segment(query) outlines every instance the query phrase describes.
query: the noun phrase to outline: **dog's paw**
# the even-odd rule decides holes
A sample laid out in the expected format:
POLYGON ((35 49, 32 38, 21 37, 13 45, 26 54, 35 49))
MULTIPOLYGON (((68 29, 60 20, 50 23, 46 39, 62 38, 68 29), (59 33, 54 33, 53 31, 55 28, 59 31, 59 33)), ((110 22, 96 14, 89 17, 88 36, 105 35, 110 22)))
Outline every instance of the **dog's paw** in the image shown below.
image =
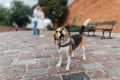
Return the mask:
POLYGON ((86 57, 83 57, 83 60, 86 60, 86 57))
POLYGON ((57 67, 61 67, 61 63, 59 63, 55 66, 57 67))
POLYGON ((72 53, 71 57, 74 57, 74 53, 72 53))
POLYGON ((68 71, 69 71, 69 66, 66 66, 65 70, 68 71))

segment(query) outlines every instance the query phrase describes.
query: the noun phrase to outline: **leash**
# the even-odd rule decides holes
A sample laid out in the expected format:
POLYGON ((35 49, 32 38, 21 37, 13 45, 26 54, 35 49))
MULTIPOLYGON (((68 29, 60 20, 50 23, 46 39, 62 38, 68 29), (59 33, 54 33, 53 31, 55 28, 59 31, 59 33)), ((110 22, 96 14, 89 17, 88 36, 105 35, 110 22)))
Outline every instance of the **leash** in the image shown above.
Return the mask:
POLYGON ((73 44, 72 43, 71 41, 70 41, 62 45, 61 44, 61 39, 58 44, 57 42, 59 50, 61 46, 62 47, 65 47, 73 44))

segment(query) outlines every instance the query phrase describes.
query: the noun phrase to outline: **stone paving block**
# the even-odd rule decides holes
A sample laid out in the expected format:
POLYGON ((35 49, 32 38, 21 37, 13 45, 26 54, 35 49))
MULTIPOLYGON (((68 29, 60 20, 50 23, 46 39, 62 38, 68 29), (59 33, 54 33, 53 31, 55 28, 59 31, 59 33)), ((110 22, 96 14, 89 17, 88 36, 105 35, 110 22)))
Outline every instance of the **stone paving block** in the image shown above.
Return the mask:
POLYGON ((9 68, 10 67, 6 66, 0 66, 0 74, 2 74, 9 71, 8 67, 9 68))
POLYGON ((106 51, 96 51, 92 52, 94 55, 103 55, 107 53, 106 51))
MULTIPOLYGON (((40 65, 38 64, 29 64, 27 68, 28 69, 36 69, 43 68, 47 68, 45 67, 40 67, 40 65)), ((43 65, 42 64, 42 66, 43 66, 43 65)))
POLYGON ((0 70, 0 75, 2 73, 3 69, 1 67, 0 70))
POLYGON ((120 50, 120 46, 113 46, 110 48, 119 48, 120 50))
POLYGON ((110 69, 114 67, 115 68, 120 67, 120 62, 116 61, 110 61, 106 62, 101 63, 108 69, 110 69))
POLYGON ((19 56, 18 53, 14 53, 13 55, 13 53, 8 55, 7 56, 5 52, 4 54, 2 54, 1 58, 0 56, 0 61, 5 60, 9 60, 7 61, 11 60, 14 60, 19 56))
POLYGON ((34 80, 61 80, 60 76, 48 76, 48 77, 37 78, 34 80))
POLYGON ((35 69, 42 68, 46 68, 51 67, 47 64, 49 64, 49 60, 48 62, 49 59, 44 60, 46 59, 36 59, 37 63, 38 64, 32 64, 28 65, 28 69, 35 69))
POLYGON ((40 77, 45 77, 43 76, 47 75, 47 70, 43 68, 39 68, 41 69, 27 69, 29 70, 25 73, 24 78, 34 78, 37 77, 35 78, 40 77))
POLYGON ((4 60, 4 58, 0 58, 0 66, 9 66, 11 64, 13 60, 9 58, 5 58, 4 60))
POLYGON ((90 64, 85 64, 82 66, 86 68, 84 69, 92 70, 101 69, 105 68, 104 65, 103 65, 100 63, 92 63, 90 64))
POLYGON ((34 44, 29 45, 28 47, 32 48, 36 48, 38 46, 34 44))
POLYGON ((17 72, 21 71, 25 71, 26 69, 26 65, 16 65, 18 66, 14 65, 16 66, 10 66, 5 70, 3 71, 19 71, 17 72))
POLYGON ((86 52, 94 52, 96 50, 91 49, 87 49, 86 52))
POLYGON ((51 58, 51 55, 38 55, 34 58, 51 58))
POLYGON ((37 62, 33 59, 29 60, 18 60, 12 61, 14 62, 10 65, 24 65, 33 64, 37 64, 37 62))
POLYGON ((97 79, 96 80, 101 78, 101 79, 105 78, 104 79, 106 78, 106 80, 109 76, 107 73, 101 70, 97 70, 93 71, 87 72, 89 76, 93 79, 97 79))
POLYGON ((83 66, 76 64, 77 65, 72 65, 71 63, 70 68, 71 73, 72 72, 85 71, 85 68, 83 66))
POLYGON ((108 79, 113 80, 120 80, 120 76, 118 77, 111 77, 108 79))
POLYGON ((5 42, 0 42, 0 45, 4 45, 8 43, 5 42))
POLYGON ((48 68, 48 75, 51 76, 58 75, 66 73, 68 73, 70 72, 65 70, 65 66, 63 67, 58 68, 54 67, 48 68))
POLYGON ((11 50, 4 50, 1 52, 6 53, 19 53, 20 50, 18 49, 13 49, 11 50))
POLYGON ((55 67, 57 63, 57 58, 50 58, 48 61, 49 68, 50 67, 55 67))
POLYGON ((15 70, 10 70, 1 74, 0 75, 0 80, 21 80, 25 72, 24 70, 19 70, 21 71, 15 70))
POLYGON ((34 59, 34 57, 32 53, 26 53, 24 54, 20 54, 19 56, 19 60, 27 60, 34 59))
POLYGON ((103 48, 111 48, 112 45, 104 45, 103 48))
POLYGON ((34 80, 34 78, 23 78, 20 80, 34 80))
POLYGON ((55 51, 57 49, 53 47, 44 47, 44 50, 48 51, 51 50, 55 51))
POLYGON ((111 76, 118 77, 120 77, 120 67, 116 68, 112 68, 105 71, 111 76))
POLYGON ((27 53, 31 53, 33 51, 31 50, 20 50, 19 53, 23 54, 27 53))

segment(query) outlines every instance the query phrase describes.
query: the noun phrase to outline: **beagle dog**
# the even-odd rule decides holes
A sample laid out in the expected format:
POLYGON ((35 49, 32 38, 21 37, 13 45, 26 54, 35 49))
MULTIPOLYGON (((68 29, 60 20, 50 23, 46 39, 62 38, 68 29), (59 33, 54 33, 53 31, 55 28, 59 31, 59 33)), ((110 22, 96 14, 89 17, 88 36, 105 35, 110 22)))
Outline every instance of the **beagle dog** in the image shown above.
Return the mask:
POLYGON ((82 49, 83 56, 83 60, 86 60, 85 49, 85 40, 83 34, 85 27, 87 27, 87 26, 91 19, 87 19, 83 24, 81 27, 80 31, 79 29, 79 34, 71 35, 70 36, 69 30, 68 30, 64 27, 60 27, 56 29, 55 33, 53 35, 55 41, 58 46, 58 53, 60 53, 61 55, 59 59, 59 61, 56 66, 56 67, 60 67, 62 64, 62 54, 65 54, 67 55, 67 64, 65 69, 66 69, 68 72, 70 68, 70 64, 71 56, 75 55, 74 54, 73 51, 79 46, 81 45, 82 49))

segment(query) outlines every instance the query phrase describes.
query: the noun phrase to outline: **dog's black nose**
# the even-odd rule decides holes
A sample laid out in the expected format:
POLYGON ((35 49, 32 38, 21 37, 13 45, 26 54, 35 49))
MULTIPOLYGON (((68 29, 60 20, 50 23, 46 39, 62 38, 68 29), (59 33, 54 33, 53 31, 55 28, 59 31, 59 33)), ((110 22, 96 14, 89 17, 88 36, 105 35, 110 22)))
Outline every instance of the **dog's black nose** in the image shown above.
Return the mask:
POLYGON ((59 31, 60 34, 62 34, 62 31, 59 31))

